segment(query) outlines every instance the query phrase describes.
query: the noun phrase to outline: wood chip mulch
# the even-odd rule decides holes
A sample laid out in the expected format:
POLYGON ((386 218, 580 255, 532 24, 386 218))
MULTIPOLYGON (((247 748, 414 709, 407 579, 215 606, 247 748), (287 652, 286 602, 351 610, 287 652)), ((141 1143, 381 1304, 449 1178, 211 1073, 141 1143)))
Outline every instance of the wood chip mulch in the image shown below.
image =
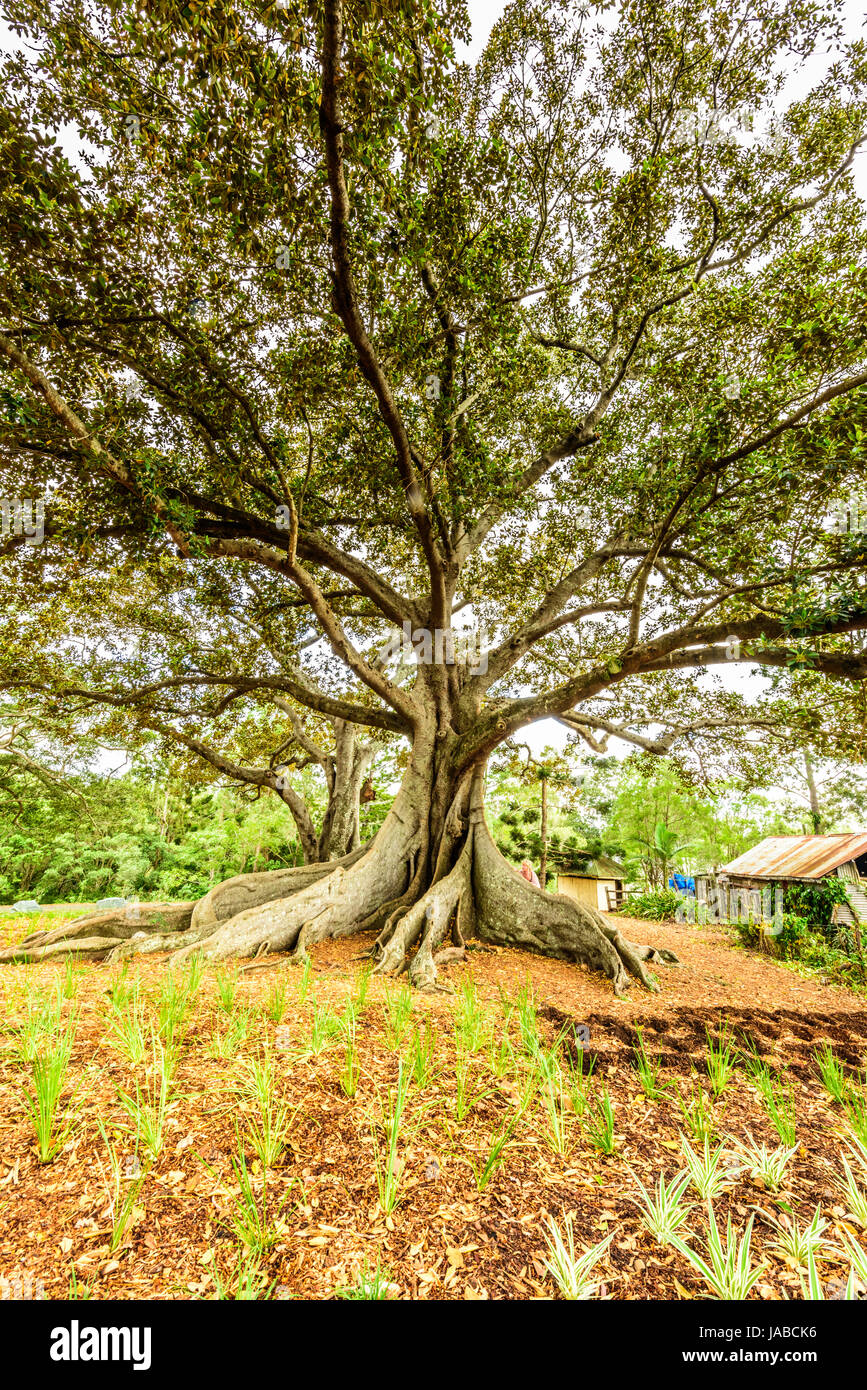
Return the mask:
MULTIPOLYGON (((794 1089, 798 1148, 783 1190, 775 1195, 740 1177, 714 1204, 721 1226, 730 1213, 738 1231, 755 1212, 754 1254, 769 1264, 752 1298, 802 1298, 799 1273, 768 1249, 772 1233, 764 1215, 791 1209, 803 1224, 821 1202, 836 1241, 848 1230, 867 1245, 867 1233, 849 1221, 837 1184, 847 1131, 843 1112, 822 1087, 813 1052, 827 1041, 856 1080, 867 1063, 867 1008, 859 995, 801 977, 766 958, 735 948, 722 929, 621 921, 628 936, 676 951, 680 967, 658 967, 659 995, 635 987, 625 1002, 614 998, 609 982, 583 968, 504 949, 479 951, 442 969, 441 978, 457 991, 472 977, 496 1044, 508 1034, 519 1062, 497 1076, 487 1043, 470 1056, 468 1076, 477 1101, 461 1123, 456 1116, 456 994, 413 995, 411 1020, 398 1046, 390 1036, 385 1000, 401 990, 401 982, 373 977, 356 1025, 361 1077, 353 1099, 340 1088, 345 1053, 339 1036, 315 1056, 301 1057, 315 1008, 341 1015, 358 987, 367 938, 346 938, 317 946, 304 1000, 300 968, 277 956, 267 968, 240 973, 232 1014, 250 1008, 250 1029, 235 1056, 214 1056, 214 1039, 225 1034, 230 1016, 219 1007, 213 968, 206 966, 190 1014, 162 1151, 145 1176, 124 1241, 111 1251, 106 1149, 97 1118, 131 1164, 136 1158, 117 1096, 143 1078, 111 1040, 109 988, 119 969, 96 963, 75 967, 64 1011, 79 1009, 78 1032, 62 1097, 76 1108, 68 1139, 52 1162, 40 1164, 21 1088, 30 1079, 15 1050, 29 989, 47 993, 66 977, 62 963, 0 968, 3 1030, 0 1041, 0 1297, 68 1298, 73 1287, 95 1299, 213 1298, 218 1282, 231 1288, 239 1252, 226 1215, 238 1185, 231 1161, 241 1142, 257 1188, 266 1183, 276 1234, 261 1263, 271 1298, 325 1299, 356 1282, 363 1269, 384 1269, 398 1299, 551 1299, 558 1291, 545 1266, 547 1221, 572 1219, 579 1247, 614 1236, 597 1273, 603 1296, 619 1299, 706 1298, 709 1292, 684 1257, 655 1241, 640 1221, 633 1173, 647 1186, 682 1167, 679 1147, 685 1121, 675 1096, 687 1097, 698 1078, 709 1098, 705 1033, 726 1025, 794 1089), (556 1153, 539 1096, 516 1122, 502 1162, 481 1192, 476 1181, 495 1137, 518 1113, 527 1066, 514 1011, 507 1021, 501 999, 513 1000, 528 981, 537 999, 541 1037, 548 1043, 573 1024, 589 1027, 590 1095, 607 1088, 614 1103, 616 1150, 608 1157, 595 1150, 581 1121, 568 1115, 569 1148, 556 1153), (422 1090, 413 1084, 399 1156, 403 1166, 398 1204, 386 1215, 379 1202, 373 1151, 383 1143, 379 1105, 396 1086, 400 1057, 407 1066, 414 1028, 427 1019, 435 1035, 435 1075, 422 1090), (280 1095, 295 1114, 280 1165, 264 1173, 242 1134, 253 1102, 238 1099, 239 1064, 266 1049, 274 1059, 280 1095), (634 1067, 636 1024, 674 1089, 665 1100, 647 1100, 634 1067), (275 983, 287 986, 279 1025, 265 1012, 275 983)), ((780 1142, 751 1078, 742 1069, 712 1108, 721 1139, 752 1137, 775 1148, 780 1142)), ((133 963, 127 974, 153 1008, 166 975, 166 957, 149 956, 133 963)), ((689 1221, 701 1250, 707 1216, 699 1199, 689 1221)), ((844 1269, 830 1256, 820 1269, 830 1284, 844 1269)), ((0 923, 0 941, 11 939, 20 922, 0 923)))

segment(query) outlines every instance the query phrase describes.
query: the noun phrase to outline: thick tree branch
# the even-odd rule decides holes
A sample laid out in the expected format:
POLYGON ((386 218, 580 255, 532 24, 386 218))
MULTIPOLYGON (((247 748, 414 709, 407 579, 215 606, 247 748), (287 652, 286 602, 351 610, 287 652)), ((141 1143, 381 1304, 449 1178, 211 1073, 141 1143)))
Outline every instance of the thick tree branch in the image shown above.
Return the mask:
POLYGON ((322 66, 322 96, 320 108, 320 125, 325 143, 328 181, 331 198, 330 234, 334 272, 332 278, 334 306, 356 351, 361 371, 373 389, 383 419, 394 443, 398 472, 403 484, 409 511, 419 535, 430 575, 433 626, 444 627, 448 609, 445 586, 445 562, 440 552, 412 454, 409 438, 390 386, 363 323, 350 259, 348 230, 350 205, 344 170, 343 136, 338 91, 341 78, 340 62, 343 34, 342 0, 325 0, 322 66))

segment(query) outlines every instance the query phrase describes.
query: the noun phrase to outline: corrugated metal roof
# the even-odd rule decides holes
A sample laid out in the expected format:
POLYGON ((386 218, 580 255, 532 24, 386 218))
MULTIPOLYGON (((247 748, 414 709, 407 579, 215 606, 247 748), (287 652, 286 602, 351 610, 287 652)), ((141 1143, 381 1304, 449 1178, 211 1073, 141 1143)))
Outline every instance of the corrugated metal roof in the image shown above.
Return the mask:
POLYGON ((789 877, 793 878, 818 879, 833 871, 839 866, 867 852, 867 831, 845 834, 768 837, 722 868, 722 873, 771 879, 789 877))

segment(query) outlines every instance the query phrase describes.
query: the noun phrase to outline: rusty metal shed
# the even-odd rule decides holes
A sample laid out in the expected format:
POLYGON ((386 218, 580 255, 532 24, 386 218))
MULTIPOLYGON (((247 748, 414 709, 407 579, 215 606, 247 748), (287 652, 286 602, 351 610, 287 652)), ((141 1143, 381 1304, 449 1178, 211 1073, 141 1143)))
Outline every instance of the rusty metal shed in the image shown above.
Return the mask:
POLYGON ((858 865, 852 877, 867 876, 867 831, 853 833, 794 836, 770 836, 723 867, 719 874, 729 879, 770 880, 818 880, 851 863, 858 865))

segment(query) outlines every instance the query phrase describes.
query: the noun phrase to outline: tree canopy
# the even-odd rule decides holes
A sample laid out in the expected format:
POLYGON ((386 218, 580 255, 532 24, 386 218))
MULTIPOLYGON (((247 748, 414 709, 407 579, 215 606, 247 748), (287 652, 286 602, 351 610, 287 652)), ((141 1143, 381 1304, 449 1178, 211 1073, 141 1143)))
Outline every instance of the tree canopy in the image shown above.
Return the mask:
MULTIPOLYGON (((539 935, 503 878, 484 907, 494 859, 470 847, 474 780, 494 749, 534 721, 555 715, 595 737, 610 725, 673 741, 732 713, 705 673, 734 661, 822 683, 865 679, 865 534, 829 528, 825 517, 863 478, 867 327, 864 217, 851 172, 867 130, 865 44, 843 45, 835 6, 797 0, 736 3, 510 4, 475 67, 456 61, 454 43, 468 34, 465 8, 445 0, 417 3, 133 4, 10 3, 22 51, 4 60, 0 147, 12 177, 0 194, 0 278, 4 488, 11 500, 45 499, 44 540, 11 529, 4 543, 4 688, 34 696, 83 688, 103 703, 213 685, 224 699, 265 687, 305 711, 411 741, 403 801, 376 839, 380 850, 409 868, 325 914, 322 932, 385 918, 382 968, 394 968, 406 947, 470 890, 483 922, 507 899, 514 941, 577 955, 589 948, 539 935), (179 621, 205 658, 192 670, 168 642, 112 659, 103 640, 82 683, 71 596, 88 589, 79 621, 98 635, 98 612, 162 597, 167 626, 179 621), (783 69, 829 41, 837 47, 827 78, 782 110, 783 69), (395 629, 406 632, 418 659, 408 667, 383 649, 395 629), (67 127, 87 143, 74 161, 57 144, 67 127), (237 625, 259 631, 267 618, 268 641, 236 643, 237 625), (467 625, 482 636, 469 652, 459 639, 467 625)), ((232 941, 246 951, 277 940, 260 918, 232 941)), ((289 911, 284 942, 298 932, 308 900, 289 911)), ((622 983, 606 944, 592 958, 622 983)), ((374 871, 363 858, 351 883, 367 884, 374 871)))

